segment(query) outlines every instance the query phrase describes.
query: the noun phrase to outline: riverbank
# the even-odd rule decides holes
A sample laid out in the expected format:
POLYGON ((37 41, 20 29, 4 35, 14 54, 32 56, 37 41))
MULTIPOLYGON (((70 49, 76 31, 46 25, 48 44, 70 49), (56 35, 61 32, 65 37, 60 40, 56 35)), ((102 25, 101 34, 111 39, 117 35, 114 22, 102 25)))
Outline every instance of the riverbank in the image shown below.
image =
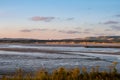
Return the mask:
POLYGON ((0 43, 0 45, 10 45, 8 44, 13 45, 19 45, 32 46, 52 46, 56 47, 54 46, 67 47, 80 47, 93 48, 120 48, 120 43, 94 43, 86 42, 88 43, 84 42, 82 43, 76 43, 78 44, 72 43, 63 43, 59 44, 55 43, 47 43, 43 44, 39 43, 28 43, 30 44, 26 43, 0 43))

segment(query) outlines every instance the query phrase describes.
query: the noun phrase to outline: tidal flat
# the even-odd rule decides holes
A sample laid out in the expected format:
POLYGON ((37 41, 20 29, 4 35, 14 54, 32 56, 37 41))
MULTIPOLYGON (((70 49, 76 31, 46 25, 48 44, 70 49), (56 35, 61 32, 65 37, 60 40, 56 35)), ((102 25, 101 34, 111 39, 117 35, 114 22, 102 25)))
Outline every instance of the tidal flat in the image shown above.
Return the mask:
POLYGON ((79 46, 51 46, 47 45, 26 44, 0 44, 0 73, 1 75, 6 74, 10 74, 15 72, 19 68, 25 71, 26 72, 33 72, 38 70, 42 68, 46 69, 47 71, 51 72, 55 69, 57 69, 60 67, 64 67, 68 69, 77 67, 81 68, 84 66, 87 68, 88 72, 89 72, 91 68, 96 66, 100 66, 100 71, 107 70, 105 71, 109 71, 109 68, 108 68, 114 61, 118 62, 118 65, 116 67, 119 73, 120 71, 120 49, 116 48, 87 48, 79 46))

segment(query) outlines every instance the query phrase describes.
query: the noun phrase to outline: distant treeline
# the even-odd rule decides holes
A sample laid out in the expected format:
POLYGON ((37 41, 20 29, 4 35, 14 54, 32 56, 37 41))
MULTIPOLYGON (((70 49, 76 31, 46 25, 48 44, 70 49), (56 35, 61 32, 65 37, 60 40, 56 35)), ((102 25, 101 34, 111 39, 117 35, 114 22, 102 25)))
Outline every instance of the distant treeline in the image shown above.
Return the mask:
POLYGON ((75 40, 71 39, 61 40, 44 40, 30 39, 0 39, 0 43, 41 43, 45 44, 46 43, 76 43, 89 42, 102 43, 119 43, 120 41, 120 40, 75 40))

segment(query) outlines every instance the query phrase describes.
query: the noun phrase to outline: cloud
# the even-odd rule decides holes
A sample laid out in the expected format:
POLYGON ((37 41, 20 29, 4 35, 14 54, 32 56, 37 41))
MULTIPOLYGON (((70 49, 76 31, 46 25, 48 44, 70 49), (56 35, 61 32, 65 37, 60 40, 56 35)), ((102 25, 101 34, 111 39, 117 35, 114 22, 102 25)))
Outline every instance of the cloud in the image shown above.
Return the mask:
POLYGON ((115 36, 120 35, 115 33, 111 32, 113 33, 97 33, 93 35, 100 36, 115 36))
POLYGON ((41 29, 37 28, 35 29, 30 29, 33 31, 45 31, 49 29, 41 29))
POLYGON ((80 27, 76 27, 73 29, 77 29, 77 30, 82 28, 80 27))
POLYGON ((106 29, 103 31, 112 31, 112 29, 106 29))
POLYGON ((68 34, 81 34, 79 33, 84 34, 89 34, 93 32, 93 30, 89 28, 84 30, 84 31, 77 30, 82 28, 78 27, 73 29, 76 29, 74 30, 67 30, 69 31, 61 30, 57 32, 68 34))
POLYGON ((41 29, 35 28, 37 29, 24 29, 19 31, 22 32, 28 32, 39 31, 45 31, 49 29, 41 29))
POLYGON ((84 31, 93 31, 93 29, 87 28, 89 29, 85 29, 84 31))
POLYGON ((38 16, 34 16, 30 18, 30 20, 35 21, 40 21, 49 22, 55 19, 57 20, 70 21, 74 20, 76 18, 72 17, 66 18, 61 19, 63 18, 53 17, 48 17, 38 16))
POLYGON ((112 30, 120 31, 120 26, 116 26, 114 25, 109 28, 112 28, 112 30))
POLYGON ((72 17, 70 18, 65 19, 68 21, 74 20, 74 18, 72 17))
POLYGON ((35 16, 31 18, 29 18, 33 21, 40 21, 49 22, 55 19, 55 17, 45 17, 39 16, 35 16))
POLYGON ((82 32, 85 34, 89 34, 93 32, 93 29, 89 28, 87 29, 86 29, 82 32))
POLYGON ((86 34, 90 34, 92 32, 86 31, 82 32, 82 33, 86 34))
POLYGON ((119 17, 120 17, 120 14, 114 16, 119 17))
POLYGON ((23 30, 19 30, 22 32, 31 32, 33 30, 25 29, 23 30))
POLYGON ((67 31, 61 30, 58 32, 69 34, 77 34, 82 32, 71 30, 67 31))
POLYGON ((99 36, 108 36, 112 34, 100 33, 94 33, 94 35, 99 36))
POLYGON ((108 21, 102 24, 116 24, 120 23, 120 22, 116 21, 108 21))

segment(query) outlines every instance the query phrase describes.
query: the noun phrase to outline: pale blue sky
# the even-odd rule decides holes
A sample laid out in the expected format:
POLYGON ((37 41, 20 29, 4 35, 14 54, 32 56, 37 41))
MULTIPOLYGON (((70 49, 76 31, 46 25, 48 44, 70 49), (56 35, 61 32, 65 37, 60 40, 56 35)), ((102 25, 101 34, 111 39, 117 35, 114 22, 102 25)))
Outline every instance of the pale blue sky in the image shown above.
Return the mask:
POLYGON ((91 36, 108 35, 120 35, 120 31, 119 33, 120 27, 120 0, 0 0, 0 37, 21 38, 30 38, 49 39, 54 39, 71 38, 75 38, 91 36))

